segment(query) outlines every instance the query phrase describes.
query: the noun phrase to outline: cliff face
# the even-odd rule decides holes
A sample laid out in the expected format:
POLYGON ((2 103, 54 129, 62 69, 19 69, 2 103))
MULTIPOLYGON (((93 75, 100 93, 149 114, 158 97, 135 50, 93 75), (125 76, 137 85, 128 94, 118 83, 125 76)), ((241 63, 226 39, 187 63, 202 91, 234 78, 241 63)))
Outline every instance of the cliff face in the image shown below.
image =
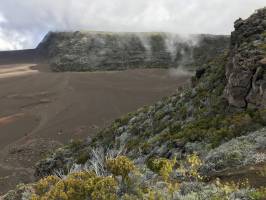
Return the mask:
POLYGON ((49 33, 38 47, 39 50, 46 54, 49 58, 53 71, 83 71, 106 70, 115 70, 133 68, 166 68, 184 66, 193 68, 201 65, 205 63, 213 57, 224 51, 229 45, 229 36, 193 35, 187 38, 172 34, 162 33, 115 33, 93 32, 55 32, 49 33))
POLYGON ((227 65, 226 70, 226 75, 228 82, 226 88, 225 95, 231 105, 242 108, 243 107, 261 107, 266 108, 266 36, 266 8, 259 10, 254 14, 245 20, 240 19, 235 22, 235 31, 232 33, 231 42, 230 58, 227 65))

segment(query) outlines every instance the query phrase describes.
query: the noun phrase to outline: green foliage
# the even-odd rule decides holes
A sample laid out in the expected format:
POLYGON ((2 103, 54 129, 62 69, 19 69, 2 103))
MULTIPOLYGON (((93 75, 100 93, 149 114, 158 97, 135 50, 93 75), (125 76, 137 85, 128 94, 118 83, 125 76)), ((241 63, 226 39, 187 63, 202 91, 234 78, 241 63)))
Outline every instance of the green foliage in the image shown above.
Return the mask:
POLYGON ((152 150, 153 146, 152 144, 148 142, 146 142, 142 143, 142 145, 140 147, 144 155, 145 154, 150 154, 148 153, 152 150))
POLYGON ((70 144, 67 146, 68 148, 75 152, 79 150, 82 146, 83 143, 82 140, 78 139, 73 139, 75 140, 71 140, 70 144))
POLYGON ((126 143, 126 147, 128 150, 132 150, 138 148, 140 145, 141 147, 142 141, 141 137, 135 137, 133 138, 129 141, 126 143))
POLYGON ((171 124, 169 128, 169 132, 172 133, 176 133, 180 131, 181 130, 181 126, 179 122, 178 122, 171 124))
POLYGON ((161 120, 165 115, 165 113, 163 111, 159 110, 159 111, 155 113, 154 119, 157 120, 161 120))
POLYGON ((89 153, 86 151, 82 152, 80 152, 77 157, 76 159, 76 163, 79 164, 85 164, 89 158, 89 153))
POLYGON ((260 124, 264 121, 260 118, 261 115, 259 110, 251 115, 247 112, 238 113, 233 115, 226 116, 222 115, 218 115, 213 117, 208 117, 202 118, 186 125, 180 132, 176 133, 173 137, 185 140, 187 142, 203 141, 207 141, 211 143, 214 148, 224 141, 227 141, 235 137, 240 136, 249 131, 254 130, 252 129, 258 127, 253 125, 256 124, 261 127, 264 124, 260 124))
POLYGON ((187 115, 187 111, 188 113, 187 108, 186 106, 182 106, 181 108, 180 106, 179 112, 181 119, 186 119, 187 115))
POLYGON ((266 109, 262 109, 258 110, 249 110, 247 111, 254 121, 255 122, 264 126, 266 126, 266 109))
POLYGON ((125 115, 117 119, 116 119, 114 123, 115 123, 119 126, 121 126, 126 125, 134 114, 135 113, 129 113, 125 115))
POLYGON ((85 164, 88 159, 89 159, 89 155, 90 155, 88 151, 85 147, 86 147, 86 143, 83 141, 79 139, 73 139, 75 140, 71 140, 70 145, 69 143, 66 147, 66 151, 67 150, 71 152, 72 152, 74 158, 76 163, 79 164, 85 164))

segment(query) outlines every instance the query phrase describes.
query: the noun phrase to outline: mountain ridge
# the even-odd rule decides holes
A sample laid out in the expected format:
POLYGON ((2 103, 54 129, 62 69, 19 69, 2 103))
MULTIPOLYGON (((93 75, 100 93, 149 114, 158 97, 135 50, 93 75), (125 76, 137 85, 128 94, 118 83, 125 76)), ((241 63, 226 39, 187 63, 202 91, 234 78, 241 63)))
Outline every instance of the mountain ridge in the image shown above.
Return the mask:
POLYGON ((37 49, 47 55, 50 61, 52 70, 57 71, 85 71, 108 70, 118 70, 132 68, 164 68, 177 67, 183 65, 187 67, 193 65, 197 66, 209 59, 213 55, 217 55, 229 46, 229 37, 220 35, 206 35, 202 34, 187 36, 181 36, 177 34, 173 34, 160 32, 156 33, 142 32, 144 33, 126 33, 104 32, 85 32, 77 31, 75 32, 51 32, 47 34, 42 42, 38 45, 37 49), (202 52, 203 48, 206 52, 202 52))

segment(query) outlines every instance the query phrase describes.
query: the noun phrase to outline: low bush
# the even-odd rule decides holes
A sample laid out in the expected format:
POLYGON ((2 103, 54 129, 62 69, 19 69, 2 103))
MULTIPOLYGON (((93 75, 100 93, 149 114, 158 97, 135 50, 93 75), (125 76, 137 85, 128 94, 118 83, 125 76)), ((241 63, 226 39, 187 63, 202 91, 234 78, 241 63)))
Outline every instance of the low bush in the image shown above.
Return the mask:
POLYGON ((129 173, 134 171, 136 169, 133 162, 128 158, 124 156, 119 156, 116 158, 107 160, 106 162, 107 168, 113 175, 118 176, 123 176, 121 177, 126 178, 129 174, 129 173))
POLYGON ((111 177, 100 177, 95 175, 97 174, 90 172, 79 172, 68 175, 66 179, 60 179, 54 176, 50 176, 40 180, 34 187, 35 189, 35 194, 32 195, 31 200, 82 200, 86 199, 99 200, 113 200, 117 199, 116 191, 117 189, 117 183, 115 179, 111 177))
POLYGON ((157 158, 149 161, 149 168, 160 175, 160 177, 161 175, 166 182, 169 178, 170 174, 174 169, 175 163, 176 165, 176 160, 171 160, 164 158, 157 158))

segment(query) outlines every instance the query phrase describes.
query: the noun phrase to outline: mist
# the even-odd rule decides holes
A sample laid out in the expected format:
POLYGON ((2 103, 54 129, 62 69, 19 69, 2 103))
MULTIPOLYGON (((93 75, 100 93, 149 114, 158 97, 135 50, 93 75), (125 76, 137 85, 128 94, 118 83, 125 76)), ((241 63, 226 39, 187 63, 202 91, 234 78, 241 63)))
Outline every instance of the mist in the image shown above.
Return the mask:
POLYGON ((111 1, 101 0, 25 0, 1 0, 0 9, 0 50, 5 50, 31 48, 35 47, 48 31, 60 31, 87 30, 102 31, 125 32, 150 32, 154 31, 159 32, 170 32, 184 34, 192 33, 229 34, 233 29, 233 23, 238 17, 246 18, 257 9, 265 6, 265 0, 204 0, 200 1, 196 0, 181 1, 175 0, 116 0, 111 1))

